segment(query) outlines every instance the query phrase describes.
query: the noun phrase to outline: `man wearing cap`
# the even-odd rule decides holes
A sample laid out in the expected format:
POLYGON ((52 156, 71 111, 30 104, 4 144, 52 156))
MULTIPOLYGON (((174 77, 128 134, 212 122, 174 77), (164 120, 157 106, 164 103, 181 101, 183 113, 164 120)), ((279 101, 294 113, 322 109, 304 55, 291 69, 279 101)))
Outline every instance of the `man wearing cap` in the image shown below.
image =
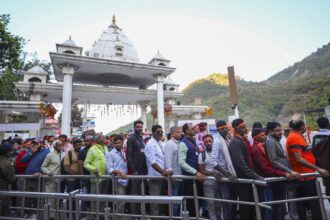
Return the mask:
MULTIPOLYGON (((221 173, 225 177, 229 178, 232 182, 236 182, 236 173, 232 163, 228 148, 229 143, 228 134, 228 129, 226 121, 220 119, 216 124, 217 129, 218 133, 213 136, 214 142, 213 141, 212 152, 210 158, 210 163, 213 168, 221 173)), ((220 195, 222 199, 233 199, 234 195, 231 184, 227 182, 220 182, 218 183, 220 190, 220 195)), ((234 215, 233 206, 231 203, 224 203, 222 211, 224 220, 232 219, 234 215)))
MULTIPOLYGON (((14 169, 11 164, 9 160, 9 156, 12 150, 12 145, 9 143, 5 143, 0 145, 0 191, 7 191, 10 184, 13 184, 15 179, 15 174, 14 169)), ((9 216, 10 214, 10 198, 8 197, 2 196, 0 197, 1 205, 1 211, 0 216, 9 216)))
MULTIPOLYGON (((234 135, 229 144, 229 150, 233 165, 238 178, 251 179, 264 179, 260 175, 256 173, 253 162, 252 157, 251 147, 249 142, 246 137, 248 132, 247 127, 245 123, 242 119, 236 119, 232 121, 232 126, 234 130, 234 135)), ((238 196, 240 201, 253 201, 252 187, 248 184, 236 184, 236 192, 238 196)), ((254 213, 250 206, 246 205, 240 205, 239 211, 240 219, 243 220, 249 220, 254 218, 254 213)))
MULTIPOLYGON (((127 152, 128 166, 130 170, 131 168, 132 174, 133 175, 147 175, 147 166, 145 154, 144 155, 145 145, 144 140, 142 135, 143 123, 142 121, 138 120, 134 122, 134 133, 130 135, 130 136, 127 141, 127 152)), ((131 182, 131 195, 140 195, 142 194, 141 190, 141 186, 142 180, 140 179, 132 179, 131 182)), ((135 203, 131 203, 131 213, 134 214, 140 214, 141 212, 141 208, 140 204, 135 203)))

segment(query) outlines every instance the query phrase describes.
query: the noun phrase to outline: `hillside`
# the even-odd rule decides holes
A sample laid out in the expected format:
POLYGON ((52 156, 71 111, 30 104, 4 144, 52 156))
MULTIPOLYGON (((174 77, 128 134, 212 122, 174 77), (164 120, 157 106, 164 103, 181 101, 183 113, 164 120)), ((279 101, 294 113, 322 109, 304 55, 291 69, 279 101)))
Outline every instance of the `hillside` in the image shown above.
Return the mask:
MULTIPOLYGON (((237 82, 239 101, 239 108, 240 116, 250 125, 255 121, 261 121, 264 125, 267 121, 276 120, 285 125, 293 115, 300 114, 304 111, 322 108, 328 105, 328 98, 330 98, 330 42, 302 60, 283 70, 275 74, 268 79, 262 82, 249 82, 241 79, 237 76, 237 82)), ((183 91, 184 95, 181 99, 181 103, 189 105, 194 104, 196 98, 201 98, 202 105, 208 105, 214 108, 214 114, 212 117, 216 119, 225 119, 232 114, 231 105, 229 99, 228 74, 214 73, 207 77, 195 81, 188 85, 183 91)), ((306 122, 316 128, 315 119, 324 113, 306 113, 306 122)), ((126 132, 134 126, 130 124, 116 130, 110 133, 126 132)), ((151 121, 151 117, 149 114, 148 124, 150 125, 151 121)))
MULTIPOLYGON (((325 107, 328 103, 327 99, 330 98, 330 43, 329 43, 299 62, 270 77, 265 81, 257 83, 240 80, 237 81, 238 86, 239 106, 240 116, 250 124, 257 120, 265 123, 270 120, 278 120, 284 124, 295 114, 308 110, 325 107)), ((232 114, 229 98, 228 80, 226 74, 213 73, 209 77, 194 81, 183 90, 185 95, 181 99, 182 104, 192 104, 196 97, 200 97, 203 104, 211 106, 215 109, 215 119, 226 119, 228 115, 232 114)), ((317 114, 307 114, 307 122, 312 123, 319 115, 317 114)))

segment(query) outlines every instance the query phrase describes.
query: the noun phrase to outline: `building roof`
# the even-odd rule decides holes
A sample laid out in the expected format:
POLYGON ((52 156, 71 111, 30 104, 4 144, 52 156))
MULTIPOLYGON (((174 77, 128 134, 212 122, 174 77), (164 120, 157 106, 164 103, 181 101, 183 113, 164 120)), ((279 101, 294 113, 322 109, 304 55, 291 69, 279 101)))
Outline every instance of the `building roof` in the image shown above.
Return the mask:
POLYGON ((62 43, 64 45, 76 47, 78 47, 78 46, 71 38, 71 36, 69 36, 69 39, 68 39, 62 43))
POLYGON ((153 58, 153 59, 164 60, 169 60, 167 59, 161 54, 160 54, 159 50, 157 53, 153 58))
POLYGON ((169 76, 168 75, 167 79, 166 79, 164 84, 171 85, 178 85, 178 84, 174 82, 172 78, 169 76))
POLYGON ((97 58, 107 59, 114 60, 132 62, 137 62, 139 61, 137 53, 135 48, 131 41, 128 38, 122 31, 122 29, 118 27, 115 16, 113 16, 112 23, 101 35, 99 38, 92 46, 89 56, 97 58))
POLYGON ((43 68, 38 65, 35 66, 29 69, 26 73, 37 74, 44 75, 48 75, 48 74, 43 68))

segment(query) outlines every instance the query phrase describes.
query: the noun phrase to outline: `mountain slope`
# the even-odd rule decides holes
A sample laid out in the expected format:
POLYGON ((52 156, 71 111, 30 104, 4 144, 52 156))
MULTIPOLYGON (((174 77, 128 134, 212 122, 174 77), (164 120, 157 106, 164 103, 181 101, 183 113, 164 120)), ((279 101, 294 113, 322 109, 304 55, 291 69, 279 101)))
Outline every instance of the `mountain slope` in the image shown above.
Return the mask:
MULTIPOLYGON (((260 121, 265 123, 270 120, 277 120, 284 124, 287 123, 292 115, 302 113, 303 111, 325 107, 328 103, 327 99, 330 98, 330 43, 299 62, 274 75, 265 81, 257 83, 240 80, 237 81, 239 101, 239 106, 240 116, 246 120, 250 125, 255 121, 260 121)), ((211 74, 209 77, 195 81, 183 90, 185 94, 180 101, 184 104, 192 104, 196 98, 201 98, 203 104, 212 106, 215 111, 214 117, 217 119, 226 119, 232 112, 229 100, 229 90, 227 82, 219 83, 219 79, 226 79, 226 75, 217 73, 219 74, 211 74)), ((313 123, 318 115, 307 115, 308 122, 313 123)))
MULTIPOLYGON (((250 125, 255 121, 260 121, 265 125, 266 121, 276 120, 285 125, 292 116, 296 114, 301 114, 303 111, 323 108, 328 105, 328 98, 330 98, 330 42, 307 57, 291 66, 275 74, 265 81, 261 82, 249 82, 242 80, 237 76, 237 82, 239 102, 239 108, 240 116, 250 125)), ((228 78, 227 74, 213 73, 207 77, 195 81, 188 85, 183 91, 184 95, 180 103, 189 105, 194 104, 196 98, 200 99, 203 105, 208 105, 214 108, 214 113, 213 118, 226 120, 228 116, 233 114, 231 108, 229 97, 228 78)), ((316 129, 316 118, 325 113, 310 113, 306 114, 307 123, 316 129)), ((133 127, 131 124, 110 133, 126 132, 133 127)), ((151 118, 149 114, 148 124, 151 125, 151 118)))

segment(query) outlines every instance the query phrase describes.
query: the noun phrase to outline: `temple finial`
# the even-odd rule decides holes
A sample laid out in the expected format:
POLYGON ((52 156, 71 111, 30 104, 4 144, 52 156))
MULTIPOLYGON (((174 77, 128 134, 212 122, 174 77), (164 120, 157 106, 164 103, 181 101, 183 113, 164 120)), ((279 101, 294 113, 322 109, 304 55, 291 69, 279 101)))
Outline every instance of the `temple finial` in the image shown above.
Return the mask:
POLYGON ((116 24, 116 19, 115 15, 113 15, 112 22, 114 24, 116 24))

